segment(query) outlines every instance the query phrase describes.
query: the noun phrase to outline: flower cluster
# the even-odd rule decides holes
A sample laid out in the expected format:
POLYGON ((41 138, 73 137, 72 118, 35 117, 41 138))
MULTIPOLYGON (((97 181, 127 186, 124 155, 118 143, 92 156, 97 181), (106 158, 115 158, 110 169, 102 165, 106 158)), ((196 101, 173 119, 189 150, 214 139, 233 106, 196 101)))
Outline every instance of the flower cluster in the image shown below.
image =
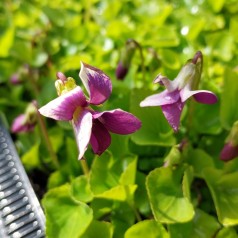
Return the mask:
POLYGON ((40 113, 45 116, 56 120, 71 121, 79 150, 79 159, 82 159, 85 152, 87 150, 88 144, 91 144, 94 153, 100 155, 108 148, 111 143, 111 139, 110 132, 124 135, 132 133, 139 129, 141 126, 141 122, 133 115, 120 109, 116 109, 114 110, 101 112, 93 110, 91 106, 94 105, 99 105, 105 102, 110 96, 112 89, 110 78, 100 70, 82 62, 79 75, 89 95, 89 98, 86 97, 80 86, 77 86, 73 78, 66 78, 62 72, 57 74, 58 79, 55 84, 59 97, 53 100, 39 109, 40 113))

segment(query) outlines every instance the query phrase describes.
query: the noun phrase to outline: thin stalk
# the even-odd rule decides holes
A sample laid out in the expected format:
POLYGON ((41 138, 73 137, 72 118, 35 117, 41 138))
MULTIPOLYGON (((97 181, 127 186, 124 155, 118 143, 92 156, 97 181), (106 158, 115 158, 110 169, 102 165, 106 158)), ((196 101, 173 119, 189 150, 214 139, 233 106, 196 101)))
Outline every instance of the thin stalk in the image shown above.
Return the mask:
POLYGON ((84 175, 88 177, 89 175, 89 169, 88 165, 86 161, 86 159, 84 156, 83 159, 80 160, 80 161, 84 175))
POLYGON ((37 112, 37 116, 40 126, 43 137, 44 137, 47 148, 53 163, 57 169, 60 167, 57 156, 56 155, 53 149, 52 143, 51 143, 48 132, 47 131, 45 123, 42 117, 38 111, 37 112))
POLYGON ((144 58, 142 48, 139 44, 138 47, 140 55, 141 60, 142 74, 143 80, 145 80, 145 71, 144 58))
POLYGON ((132 208, 134 212, 136 219, 138 222, 142 221, 142 219, 138 211, 135 207, 136 206, 132 205, 132 208))

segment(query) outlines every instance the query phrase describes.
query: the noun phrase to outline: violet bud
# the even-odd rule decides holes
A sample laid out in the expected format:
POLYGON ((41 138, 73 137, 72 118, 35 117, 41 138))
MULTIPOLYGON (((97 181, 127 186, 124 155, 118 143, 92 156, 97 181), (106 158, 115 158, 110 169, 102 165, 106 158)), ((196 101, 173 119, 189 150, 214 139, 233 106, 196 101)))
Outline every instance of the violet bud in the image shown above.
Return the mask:
POLYGON ((238 121, 236 121, 233 125, 231 130, 227 138, 226 139, 225 144, 220 154, 220 159, 224 161, 225 162, 233 159, 237 157, 238 155, 238 121))
POLYGON ((22 80, 21 81, 20 77, 18 73, 15 73, 11 75, 10 80, 10 81, 13 85, 17 85, 21 84, 22 80))
POLYGON ((128 70, 129 70, 132 59, 134 55, 135 51, 139 44, 134 40, 132 39, 128 39, 125 45, 125 46, 122 51, 121 54, 120 60, 117 67, 116 71, 116 75, 117 79, 122 80, 124 79, 127 74, 128 70))
POLYGON ((226 143, 223 148, 220 154, 220 159, 224 161, 225 162, 229 161, 237 157, 238 155, 238 145, 235 146, 231 143, 226 143))
POLYGON ((128 70, 128 68, 124 66, 122 62, 119 62, 116 70, 116 76, 118 80, 123 80, 127 74, 128 70))
POLYGON ((37 109, 35 103, 36 102, 33 102, 29 104, 24 113, 25 114, 21 114, 15 118, 12 124, 11 128, 11 132, 14 133, 24 133, 29 132, 33 130, 37 122, 37 109))

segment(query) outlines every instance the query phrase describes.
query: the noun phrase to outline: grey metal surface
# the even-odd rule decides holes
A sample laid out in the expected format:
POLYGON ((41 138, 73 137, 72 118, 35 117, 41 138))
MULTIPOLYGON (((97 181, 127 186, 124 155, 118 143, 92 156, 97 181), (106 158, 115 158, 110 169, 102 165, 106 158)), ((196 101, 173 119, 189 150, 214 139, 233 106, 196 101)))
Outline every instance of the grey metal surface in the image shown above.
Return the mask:
POLYGON ((0 238, 41 238, 45 237, 45 219, 43 211, 35 194, 17 153, 15 147, 9 134, 5 128, 0 117, 0 238))

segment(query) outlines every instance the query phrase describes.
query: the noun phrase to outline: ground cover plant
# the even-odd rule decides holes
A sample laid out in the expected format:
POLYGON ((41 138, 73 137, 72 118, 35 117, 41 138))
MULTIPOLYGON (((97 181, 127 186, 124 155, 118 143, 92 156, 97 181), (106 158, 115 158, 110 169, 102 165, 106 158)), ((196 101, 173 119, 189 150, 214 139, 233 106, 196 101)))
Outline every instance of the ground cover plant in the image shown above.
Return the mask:
POLYGON ((238 4, 236 0, 198 1, 155 1, 129 0, 117 1, 105 0, 69 1, 7 0, 0 4, 0 115, 9 126, 19 154, 46 215, 46 232, 48 238, 112 238, 157 237, 186 238, 237 237, 238 213, 238 109, 237 103, 238 87, 238 30, 238 4))

